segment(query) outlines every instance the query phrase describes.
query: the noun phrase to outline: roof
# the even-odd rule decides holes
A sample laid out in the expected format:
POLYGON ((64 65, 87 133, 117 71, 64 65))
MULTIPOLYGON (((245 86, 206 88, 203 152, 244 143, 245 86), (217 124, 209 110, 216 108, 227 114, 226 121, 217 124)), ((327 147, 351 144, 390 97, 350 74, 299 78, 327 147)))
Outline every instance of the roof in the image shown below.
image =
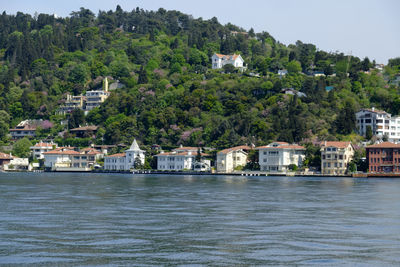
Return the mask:
POLYGON ((142 151, 137 143, 136 139, 134 139, 129 149, 125 151, 142 151))
POLYGON ((81 149, 80 152, 83 152, 88 155, 93 155, 102 154, 102 152, 101 152, 96 149, 89 147, 87 148, 81 149))
POLYGON ((260 149, 291 149, 304 150, 306 149, 302 146, 295 144, 283 144, 279 146, 270 146, 270 145, 258 147, 256 148, 257 150, 260 149))
POLYGON ((383 143, 371 145, 366 147, 367 149, 372 148, 400 148, 400 144, 397 144, 389 142, 383 142, 383 143))
POLYGON ((41 142, 37 143, 32 147, 47 147, 52 148, 53 146, 57 146, 57 144, 52 143, 48 143, 41 142))
POLYGON ((45 155, 79 155, 80 153, 76 151, 68 149, 66 150, 60 149, 57 149, 50 151, 42 153, 45 155))
POLYGON ((124 153, 119 153, 115 154, 106 156, 104 157, 124 157, 127 155, 124 153))
POLYGON ((215 53, 215 55, 219 58, 226 60, 235 60, 241 55, 232 54, 234 55, 227 55, 215 53))
POLYGON ((98 126, 83 126, 85 127, 80 127, 72 129, 69 130, 71 131, 96 131, 98 128, 98 126))
POLYGON ((243 150, 251 150, 251 147, 247 146, 237 146, 235 147, 229 148, 222 150, 217 153, 222 154, 227 154, 234 151, 243 150))
MULTIPOLYGON (((189 152, 187 151, 183 152, 178 152, 180 153, 174 152, 166 152, 160 153, 154 156, 194 156, 198 155, 196 154, 198 153, 192 153, 189 155, 189 152)), ((204 153, 200 153, 202 157, 203 156, 209 156, 209 154, 204 153)))
POLYGON ((174 151, 198 151, 199 147, 179 147, 174 149, 172 150, 174 151))
POLYGON ((9 154, 4 153, 0 152, 0 160, 4 160, 9 159, 9 160, 14 159, 12 158, 14 157, 9 154))
POLYGON ((320 143, 321 145, 321 147, 329 147, 344 148, 349 147, 347 146, 351 145, 351 142, 341 141, 324 141, 320 143))
POLYGON ((366 111, 379 114, 388 114, 387 112, 373 108, 372 109, 366 108, 362 108, 364 109, 361 109, 357 112, 366 111))

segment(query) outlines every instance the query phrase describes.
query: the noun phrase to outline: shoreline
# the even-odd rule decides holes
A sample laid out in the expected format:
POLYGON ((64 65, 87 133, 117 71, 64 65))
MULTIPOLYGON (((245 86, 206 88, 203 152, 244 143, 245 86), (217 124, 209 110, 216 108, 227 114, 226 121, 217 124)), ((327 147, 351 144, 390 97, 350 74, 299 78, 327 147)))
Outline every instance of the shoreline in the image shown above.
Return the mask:
POLYGON ((20 173, 24 172, 41 173, 91 173, 114 174, 133 174, 131 175, 140 174, 149 175, 153 174, 162 175, 194 175, 201 176, 206 175, 227 176, 225 175, 233 176, 256 177, 266 177, 270 176, 277 177, 306 177, 349 178, 400 178, 400 173, 358 173, 342 175, 331 175, 316 173, 272 173, 255 171, 241 172, 226 173, 216 172, 201 172, 189 171, 185 172, 181 171, 168 171, 146 170, 125 171, 121 170, 116 171, 94 170, 90 171, 76 170, 65 170, 54 171, 38 170, 28 171, 26 170, 2 171, 2 173, 20 173))

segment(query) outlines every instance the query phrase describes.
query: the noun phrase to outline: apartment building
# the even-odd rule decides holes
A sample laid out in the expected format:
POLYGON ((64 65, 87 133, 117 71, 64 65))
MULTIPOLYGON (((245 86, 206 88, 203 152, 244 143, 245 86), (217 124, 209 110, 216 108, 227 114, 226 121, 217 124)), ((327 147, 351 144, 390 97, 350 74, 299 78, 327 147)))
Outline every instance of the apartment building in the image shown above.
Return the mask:
POLYGON ((344 175, 347 171, 348 163, 353 159, 354 153, 354 149, 351 142, 332 141, 325 141, 321 143, 321 173, 331 175, 344 175))
POLYGON ((386 112, 373 108, 371 109, 362 109, 356 113, 356 122, 358 133, 363 136, 366 136, 367 128, 370 127, 373 135, 377 136, 379 138, 383 138, 385 135, 388 139, 388 141, 396 143, 400 141, 400 116, 393 116, 386 112))

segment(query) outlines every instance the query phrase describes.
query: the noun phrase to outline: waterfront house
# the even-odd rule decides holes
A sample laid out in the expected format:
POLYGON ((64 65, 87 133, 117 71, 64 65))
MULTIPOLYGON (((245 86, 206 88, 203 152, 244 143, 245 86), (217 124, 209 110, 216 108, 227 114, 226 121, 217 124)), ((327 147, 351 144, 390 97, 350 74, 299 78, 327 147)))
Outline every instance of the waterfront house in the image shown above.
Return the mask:
POLYGON ((42 159, 44 158, 43 153, 46 152, 53 150, 58 147, 58 145, 54 143, 50 142, 50 143, 40 141, 40 142, 30 147, 31 153, 34 159, 42 159))
POLYGON ((145 151, 140 149, 136 139, 134 139, 129 149, 126 150, 125 153, 120 153, 107 156, 104 157, 104 170, 121 170, 128 171, 135 168, 135 164, 140 164, 143 166, 145 162, 145 151))
POLYGON ((400 173, 400 144, 396 144, 389 142, 383 142, 383 143, 367 146, 366 149, 367 160, 369 168, 369 173, 400 173))
POLYGON ((247 151, 251 150, 251 147, 247 146, 238 146, 236 147, 229 148, 219 151, 217 154, 217 165, 216 163, 217 172, 228 173, 232 172, 237 168, 241 166, 245 166, 247 163, 247 158, 248 154, 247 151))
POLYGON ((8 154, 0 152, 0 167, 4 166, 4 165, 9 163, 13 158, 14 157, 10 155, 12 154, 8 154))
MULTIPOLYGON (((156 155, 157 159, 157 170, 179 171, 184 170, 193 170, 196 162, 196 157, 198 154, 199 148, 195 147, 182 147, 174 149, 170 152, 162 152, 156 155)), ((201 162, 205 163, 210 167, 210 160, 202 160, 201 162)), ((209 155, 200 152, 200 156, 204 157, 209 155)), ((199 168, 202 169, 202 167, 199 168)))
POLYGON ((274 142, 264 146, 259 147, 255 148, 259 151, 259 160, 260 170, 262 171, 285 172, 289 171, 289 166, 291 165, 302 166, 305 156, 305 151, 306 149, 302 146, 295 144, 290 144, 286 142, 274 142))
POLYGON ((44 159, 44 164, 45 168, 50 170, 57 171, 86 171, 90 170, 96 163, 96 161, 104 156, 101 152, 91 148, 79 150, 72 147, 59 147, 59 148, 43 153, 44 159))
POLYGON ((27 158, 21 158, 13 156, 9 163, 5 164, 4 163, 3 169, 6 171, 25 171, 30 170, 29 161, 29 159, 27 158))
POLYGON ((212 62, 212 69, 219 69, 223 68, 224 65, 230 64, 237 68, 243 68, 244 66, 244 61, 241 55, 237 55, 235 54, 231 55, 227 55, 219 54, 215 53, 211 58, 212 62))
POLYGON ((348 164, 353 158, 354 154, 354 149, 351 142, 336 141, 325 141, 321 143, 321 173, 329 175, 342 175, 347 172, 348 164))

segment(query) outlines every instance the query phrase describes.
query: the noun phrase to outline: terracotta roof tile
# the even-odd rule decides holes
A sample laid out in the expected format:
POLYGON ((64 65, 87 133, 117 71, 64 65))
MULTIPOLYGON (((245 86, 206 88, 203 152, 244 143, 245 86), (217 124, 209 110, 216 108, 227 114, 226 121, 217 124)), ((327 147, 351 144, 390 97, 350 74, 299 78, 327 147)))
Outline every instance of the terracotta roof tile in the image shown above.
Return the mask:
POLYGON ((371 145, 366 147, 366 148, 370 149, 368 148, 400 148, 400 144, 396 144, 389 142, 383 142, 383 143, 371 145))
POLYGON ((217 153, 226 154, 227 154, 233 151, 244 150, 251 150, 251 147, 247 146, 238 146, 236 147, 228 148, 220 151, 217 153))
POLYGON ((351 144, 351 142, 341 141, 324 141, 320 143, 321 147, 329 147, 344 148, 349 147, 347 146, 351 144))

